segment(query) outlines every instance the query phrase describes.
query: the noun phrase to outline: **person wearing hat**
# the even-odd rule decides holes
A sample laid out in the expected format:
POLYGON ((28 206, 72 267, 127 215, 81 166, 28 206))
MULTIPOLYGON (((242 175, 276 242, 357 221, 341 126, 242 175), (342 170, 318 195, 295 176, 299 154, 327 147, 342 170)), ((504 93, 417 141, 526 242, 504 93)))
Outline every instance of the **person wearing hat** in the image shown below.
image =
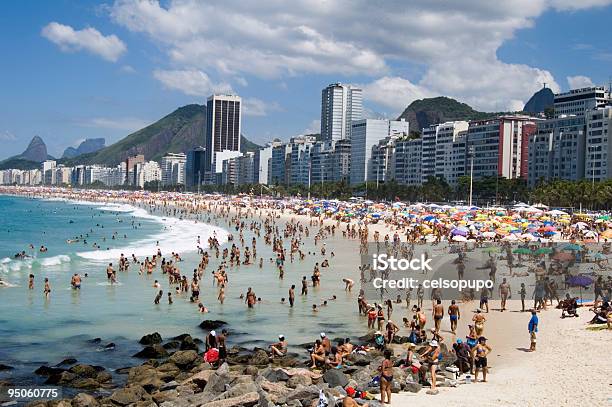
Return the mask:
POLYGON ((206 338, 205 344, 206 348, 206 350, 208 350, 212 348, 217 348, 217 343, 216 332, 212 329, 209 334, 206 338))
POLYGON ((474 380, 477 381, 479 370, 482 370, 483 374, 483 378, 482 382, 486 382, 486 378, 488 371, 487 360, 487 356, 492 349, 486 342, 488 340, 484 336, 478 337, 478 343, 472 350, 472 357, 474 361, 475 371, 474 376, 474 380))
POLYGON ((356 402, 354 398, 355 397, 357 392, 354 388, 349 386, 345 389, 347 394, 344 398, 342 402, 342 407, 367 407, 370 405, 367 403, 361 404, 361 405, 356 402))
POLYGON ((271 356, 274 358, 276 356, 281 357, 286 355, 288 346, 285 338, 283 334, 279 335, 278 334, 279 341, 270 345, 271 352, 271 356))
POLYGON ((460 372, 464 373, 472 370, 472 364, 470 352, 470 347, 460 339, 457 339, 453 346, 453 350, 456 356, 455 365, 459 368, 460 372))
POLYGON ((386 327, 386 336, 387 336, 386 340, 389 344, 393 343, 393 340, 395 336, 400 329, 393 321, 389 319, 387 322, 386 327))
POLYGON ((419 356, 424 359, 424 363, 422 365, 420 371, 422 385, 423 384, 427 385, 426 377, 428 370, 431 376, 431 388, 428 394, 437 394, 436 385, 436 371, 439 363, 440 351, 439 343, 435 339, 430 341, 428 346, 419 356))

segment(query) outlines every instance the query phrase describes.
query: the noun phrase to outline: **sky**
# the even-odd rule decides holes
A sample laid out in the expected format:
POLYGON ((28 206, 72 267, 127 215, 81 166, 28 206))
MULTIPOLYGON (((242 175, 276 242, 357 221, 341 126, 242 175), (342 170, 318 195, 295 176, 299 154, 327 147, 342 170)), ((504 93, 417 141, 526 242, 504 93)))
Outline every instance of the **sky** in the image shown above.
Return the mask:
POLYGON ((442 95, 452 97, 483 111, 520 110, 529 97, 545 83, 555 92, 596 84, 607 85, 612 72, 612 44, 609 40, 612 17, 612 0, 465 0, 461 1, 439 0, 313 0, 203 1, 195 0, 149 1, 123 0, 105 2, 12 0, 0 2, 0 160, 22 152, 35 134, 43 138, 51 155, 60 156, 66 147, 78 145, 85 138, 104 137, 108 145, 157 120, 181 106, 192 103, 204 104, 211 93, 233 93, 243 97, 243 134, 260 145, 275 138, 285 140, 298 134, 319 132, 321 89, 334 82, 352 83, 363 87, 365 112, 370 117, 396 117, 415 99, 442 95))

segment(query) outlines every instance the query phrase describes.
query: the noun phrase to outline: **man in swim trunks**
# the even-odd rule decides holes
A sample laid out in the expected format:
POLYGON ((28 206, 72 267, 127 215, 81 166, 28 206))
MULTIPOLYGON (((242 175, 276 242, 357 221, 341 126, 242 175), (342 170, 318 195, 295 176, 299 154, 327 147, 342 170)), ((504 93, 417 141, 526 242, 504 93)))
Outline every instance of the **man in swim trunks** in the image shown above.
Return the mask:
POLYGON ((451 330, 453 334, 456 334, 456 330, 458 322, 460 318, 460 310, 455 300, 452 300, 450 305, 448 309, 448 312, 450 319, 451 330))
POLYGON ((533 353, 536 349, 536 334, 538 331, 539 320, 535 309, 532 309, 531 314, 532 315, 530 320, 528 324, 528 330, 530 334, 530 346, 529 351, 533 353))
POLYGON ((502 312, 506 310, 506 302, 511 292, 511 288, 509 283, 508 283, 506 278, 503 278, 502 282, 499 286, 499 292, 501 300, 501 310, 502 312))
POLYGON ((479 308, 482 309, 486 307, 486 311, 488 314, 489 310, 488 302, 489 296, 489 292, 488 288, 484 287, 481 291, 480 302, 479 308))
POLYGON ((436 304, 433 309, 433 315, 436 333, 440 331, 441 322, 443 318, 444 314, 444 308, 441 302, 441 299, 436 299, 436 304))
POLYGON ((290 307, 293 307, 295 299, 295 285, 292 285, 289 291, 289 301, 290 307))

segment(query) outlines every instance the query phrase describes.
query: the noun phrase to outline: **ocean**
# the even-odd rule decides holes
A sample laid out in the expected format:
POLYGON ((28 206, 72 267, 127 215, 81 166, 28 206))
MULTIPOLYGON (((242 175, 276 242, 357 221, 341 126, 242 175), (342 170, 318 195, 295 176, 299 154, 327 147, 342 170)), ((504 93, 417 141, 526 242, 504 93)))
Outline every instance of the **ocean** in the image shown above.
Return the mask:
MULTIPOLYGON (((364 324, 355 311, 358 288, 352 293, 345 292, 341 279, 346 276, 359 282, 357 243, 336 237, 327 242, 341 254, 336 257, 355 261, 331 261, 332 268, 322 271, 322 287, 310 290, 308 297, 299 296, 301 276, 310 277, 315 262, 321 261, 310 238, 301 249, 307 254, 305 261, 286 262, 285 280, 279 280, 270 247, 258 240, 257 253, 265 259, 263 268, 253 265, 230 268, 225 304, 219 305, 211 274, 220 262, 213 256, 201 283, 201 300, 211 311, 201 315, 185 294, 175 298, 172 305, 167 303, 168 280, 158 269, 151 275, 139 275, 137 266, 132 264, 128 272, 117 272, 119 284, 111 286, 106 280, 105 267, 111 261, 117 270, 121 252, 130 258, 133 253, 141 260, 156 253, 158 243, 167 259, 172 251, 180 253, 183 259, 179 264, 181 273, 190 277, 198 263, 197 238, 204 244, 213 233, 223 242, 227 240, 227 224, 213 217, 209 224, 166 217, 129 205, 87 203, 0 196, 0 277, 14 287, 0 289, 0 363, 13 366, 14 370, 0 373, 0 379, 7 378, 16 383, 40 383, 45 379, 32 374, 42 364, 54 365, 69 357, 75 357, 82 363, 101 365, 111 370, 142 363, 131 356, 142 348, 137 342, 142 335, 158 331, 165 339, 184 333, 203 338, 206 333, 198 325, 204 318, 228 321, 229 344, 264 347, 277 339, 278 334, 284 334, 292 345, 313 341, 322 330, 331 337, 364 334, 364 324), (251 286, 263 302, 249 310, 239 296, 251 286), (280 302, 292 284, 296 285, 296 306, 292 308, 280 302), (86 274, 80 290, 71 290, 70 279, 73 273, 86 274), (162 285, 164 297, 159 305, 152 304, 157 291, 152 285, 156 278, 162 285), (317 313, 312 312, 312 304, 318 304, 336 294, 338 299, 317 313), (48 301, 43 294, 44 278, 49 278, 52 291, 48 301), (31 272, 35 277, 35 290, 28 290, 28 276, 31 272), (14 254, 25 251, 29 258, 15 259, 14 254), (45 254, 39 251, 41 244, 49 249, 45 254), (111 343, 116 345, 110 351, 104 347, 111 343)), ((245 228, 244 239, 247 245, 254 236, 245 228)))

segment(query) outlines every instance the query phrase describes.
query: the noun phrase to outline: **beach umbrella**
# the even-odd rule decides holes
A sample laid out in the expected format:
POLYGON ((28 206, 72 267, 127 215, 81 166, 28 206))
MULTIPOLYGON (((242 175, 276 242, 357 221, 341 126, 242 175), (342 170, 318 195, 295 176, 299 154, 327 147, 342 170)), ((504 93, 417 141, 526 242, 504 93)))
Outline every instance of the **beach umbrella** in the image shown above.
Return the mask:
POLYGON ((582 291, 581 291, 583 287, 587 287, 591 284, 593 283, 593 279, 587 276, 581 275, 578 275, 568 278, 566 282, 571 286, 579 286, 581 300, 582 302, 582 291))
POLYGON ((540 248, 535 251, 534 254, 538 255, 547 254, 551 253, 553 251, 552 248, 546 247, 542 247, 544 248, 540 248))
POLYGON ((489 253, 497 253, 499 252, 499 248, 495 246, 490 246, 483 249, 484 252, 489 253))
POLYGON ((606 259, 606 257, 603 253, 599 253, 599 252, 594 255, 594 258, 599 260, 604 259, 606 259))
POLYGON ((460 235, 456 235, 452 237, 452 240, 456 242, 466 242, 467 240, 468 239, 464 236, 460 235))
POLYGON ((583 229, 587 229, 590 227, 584 222, 578 222, 570 226, 573 228, 582 230, 583 229))
POLYGON ((518 248, 513 250, 513 253, 518 254, 532 254, 532 251, 530 249, 526 248, 518 248))
POLYGON ((469 230, 467 228, 463 227, 456 227, 458 228, 454 228, 451 232, 452 235, 465 236, 469 233, 469 230))
POLYGON ((582 247, 581 246, 576 244, 568 243, 562 247, 562 250, 578 251, 582 249, 582 247))

